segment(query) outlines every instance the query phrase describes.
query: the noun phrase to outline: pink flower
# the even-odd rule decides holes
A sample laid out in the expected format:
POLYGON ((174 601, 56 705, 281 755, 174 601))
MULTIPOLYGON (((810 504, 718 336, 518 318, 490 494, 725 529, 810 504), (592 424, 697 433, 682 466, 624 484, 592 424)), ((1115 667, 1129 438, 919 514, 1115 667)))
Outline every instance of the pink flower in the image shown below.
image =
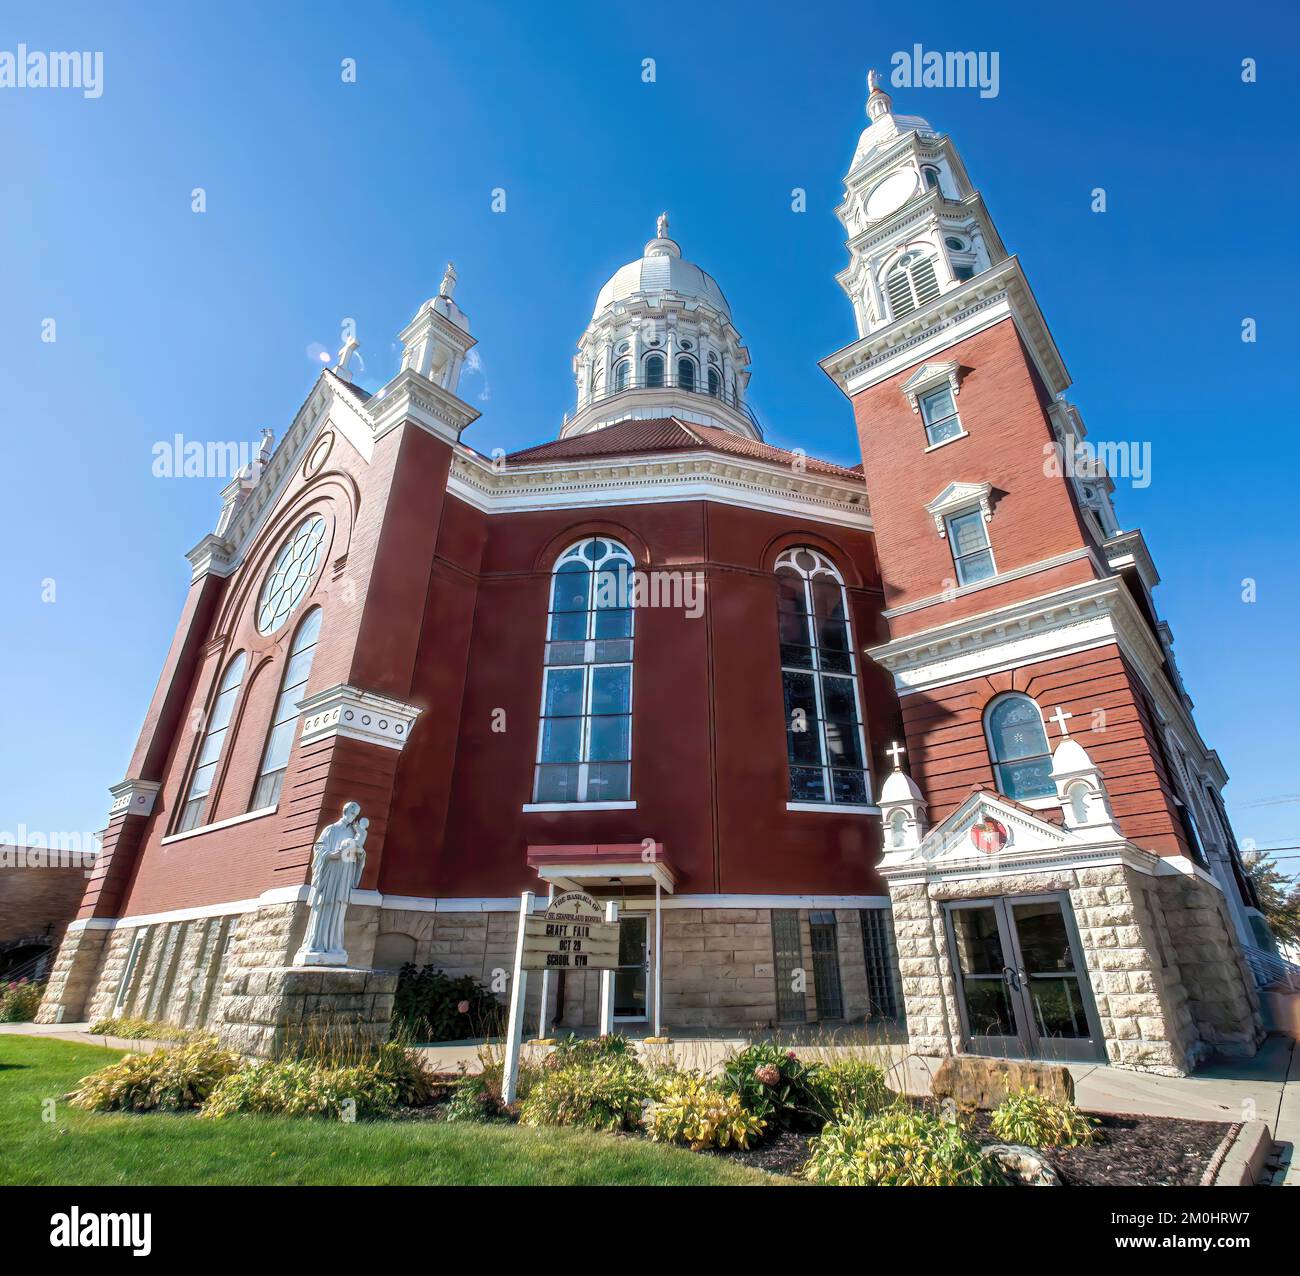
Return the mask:
POLYGON ((467 1000, 461 1000, 456 1007, 459 1014, 464 1015, 468 1014, 470 1009, 470 1002, 467 1000))
POLYGON ((798 1055, 792 1050, 786 1052, 786 1058, 792 1062, 798 1062, 798 1055))
POLYGON ((780 1071, 774 1064, 766 1064, 755 1067, 754 1074, 755 1078, 762 1084, 769 1087, 777 1084, 780 1079, 780 1071))

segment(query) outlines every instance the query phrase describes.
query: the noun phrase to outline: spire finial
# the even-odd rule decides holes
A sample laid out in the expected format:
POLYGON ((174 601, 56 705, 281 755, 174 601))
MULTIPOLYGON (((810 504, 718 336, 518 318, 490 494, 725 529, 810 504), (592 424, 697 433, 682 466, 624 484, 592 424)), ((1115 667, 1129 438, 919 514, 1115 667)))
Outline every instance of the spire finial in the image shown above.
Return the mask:
POLYGON ((669 221, 668 213, 664 211, 659 216, 657 220, 656 229, 657 238, 663 239, 668 237, 669 221))
POLYGON ((885 750, 886 755, 892 757, 894 764, 894 769, 897 771, 901 770, 901 757, 906 751, 902 745, 895 741, 889 749, 885 750))
POLYGON ((451 299, 458 279, 453 263, 448 262, 439 289, 439 296, 451 299))
POLYGON ((869 95, 866 107, 867 114, 873 122, 890 113, 893 101, 881 86, 881 78, 879 72, 874 68, 868 71, 867 80, 869 95))

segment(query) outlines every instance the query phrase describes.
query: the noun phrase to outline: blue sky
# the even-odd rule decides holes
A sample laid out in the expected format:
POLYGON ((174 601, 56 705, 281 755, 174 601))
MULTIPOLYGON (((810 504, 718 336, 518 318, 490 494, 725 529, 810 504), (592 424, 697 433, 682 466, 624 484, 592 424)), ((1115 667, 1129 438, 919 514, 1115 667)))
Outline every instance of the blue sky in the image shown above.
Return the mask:
POLYGON ((1001 84, 993 99, 966 88, 894 90, 896 111, 921 114, 953 136, 1010 249, 1020 255, 1070 370, 1093 439, 1151 441, 1152 484, 1116 492, 1121 524, 1142 527, 1165 581, 1157 591, 1204 733, 1234 777, 1227 792, 1240 837, 1300 845, 1300 779, 1294 759, 1300 590, 1295 565, 1294 295, 1300 272, 1294 238, 1297 21, 1284 5, 1179 6, 1177 19, 1128 5, 1092 6, 1087 22, 1042 5, 754 3, 689 6, 479 3, 224 5, 182 15, 176 5, 7 5, 0 49, 102 50, 103 95, 0 88, 6 195, 0 202, 0 364, 7 477, 0 594, 7 602, 0 673, 0 830, 70 831, 102 827, 109 784, 122 777, 189 583, 183 553, 213 525, 221 479, 156 479, 152 447, 161 439, 254 440, 264 425, 283 431, 347 318, 355 320, 369 388, 396 371, 396 335, 454 259, 483 365, 461 390, 484 414, 465 437, 484 452, 551 439, 573 401, 569 361, 601 283, 648 239, 663 208, 686 255, 718 278, 753 356, 752 400, 774 442, 856 462, 851 410, 816 362, 854 337, 850 308, 832 277, 845 263, 842 230, 831 214, 864 117, 865 72, 904 48, 997 51, 1001 84), (1257 58, 1259 83, 1241 83, 1243 57, 1257 58), (1242 318, 1258 320, 1258 342, 1241 342, 1242 318), (791 212, 792 188, 807 189, 808 212, 791 212), (1096 186, 1107 189, 1107 213, 1089 210, 1096 186), (356 84, 342 82, 342 59, 356 59, 356 84), (1242 602, 1242 579, 1257 581, 1257 602, 1242 602), (506 190, 506 212, 491 212, 492 189, 506 190), (207 212, 191 211, 193 188, 205 189, 207 212), (642 59, 656 59, 655 83, 642 82, 642 59), (45 319, 55 318, 57 341, 40 340, 45 319))

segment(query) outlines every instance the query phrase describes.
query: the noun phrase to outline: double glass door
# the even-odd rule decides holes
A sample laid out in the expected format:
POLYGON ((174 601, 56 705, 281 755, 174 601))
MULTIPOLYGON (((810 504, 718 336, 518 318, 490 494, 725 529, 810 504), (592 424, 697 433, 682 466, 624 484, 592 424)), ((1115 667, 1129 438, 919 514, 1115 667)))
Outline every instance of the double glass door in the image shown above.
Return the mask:
POLYGON ((948 939, 957 982, 963 1021, 964 1048, 971 1054, 1084 1062, 1104 1058, 1099 1026, 1079 948, 1067 894, 954 902, 945 905, 948 939))

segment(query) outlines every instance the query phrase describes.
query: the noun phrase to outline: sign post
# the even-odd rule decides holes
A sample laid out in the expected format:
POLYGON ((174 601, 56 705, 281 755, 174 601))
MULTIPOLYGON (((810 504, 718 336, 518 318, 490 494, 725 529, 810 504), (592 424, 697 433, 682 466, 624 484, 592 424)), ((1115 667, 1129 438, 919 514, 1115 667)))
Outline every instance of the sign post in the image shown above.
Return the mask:
POLYGON ((512 979, 505 1056, 502 1081, 502 1103, 510 1106, 516 1099, 527 975, 524 959, 528 923, 531 919, 534 897, 532 892, 524 891, 521 895, 521 901, 516 946, 515 965, 512 979))
MULTIPOLYGON (((602 969, 600 1001, 600 1033, 603 1037, 613 1032, 614 1011, 615 970, 618 954, 615 950, 613 962, 602 969)), ((611 925, 617 937, 618 927, 618 904, 612 900, 606 904, 605 923, 611 925)))
MULTIPOLYGON (((538 1034, 538 1040, 546 1039, 548 1032, 548 1007, 551 979, 550 967, 543 969, 541 979, 541 989, 538 1034)), ((555 896, 555 888, 553 882, 548 888, 548 910, 554 902, 555 896)))
POLYGON ((599 902, 583 891, 569 891, 555 897, 553 889, 545 913, 533 915, 534 893, 522 892, 510 1001, 501 1096, 505 1104, 513 1104, 517 1091, 528 970, 543 971, 543 1002, 540 1027, 544 1033, 547 1022, 546 997, 549 985, 546 972, 553 970, 602 971, 601 1032, 611 1031, 613 1007, 613 971, 619 960, 619 932, 616 903, 607 904, 603 921, 599 902))

